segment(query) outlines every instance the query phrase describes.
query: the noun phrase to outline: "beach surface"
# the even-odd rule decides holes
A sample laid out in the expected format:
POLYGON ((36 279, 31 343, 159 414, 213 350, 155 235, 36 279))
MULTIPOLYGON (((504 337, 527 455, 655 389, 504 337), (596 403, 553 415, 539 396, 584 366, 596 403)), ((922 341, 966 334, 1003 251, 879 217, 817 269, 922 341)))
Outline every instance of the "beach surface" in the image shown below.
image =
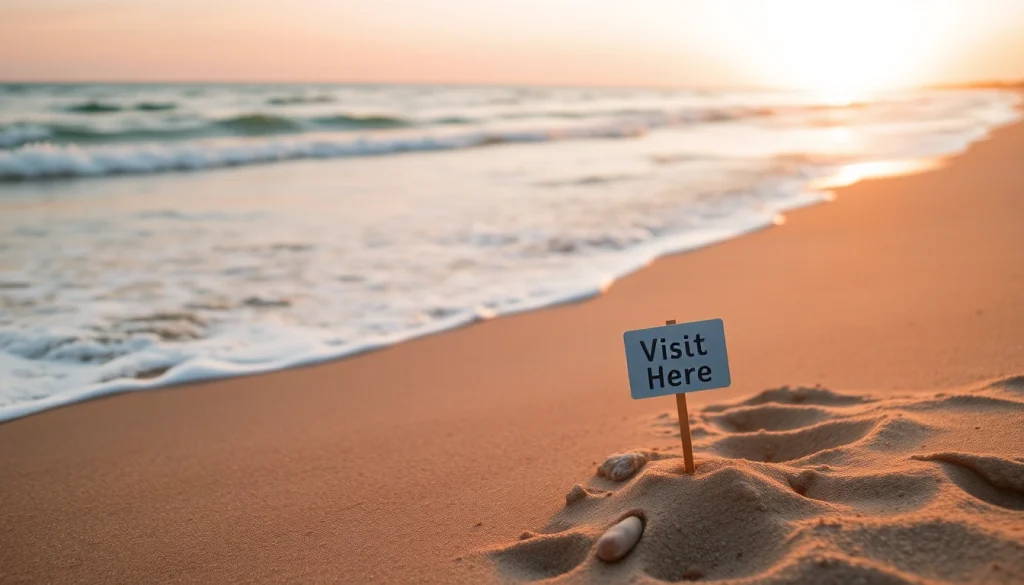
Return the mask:
POLYGON ((1021 382, 1010 377, 1024 371, 1024 164, 1024 124, 1004 128, 937 170, 840 188, 834 202, 788 213, 784 225, 685 254, 665 258, 621 280, 596 299, 477 324, 333 363, 270 374, 108 397, 0 424, 0 582, 415 582, 601 578, 683 580, 697 577, 811 579, 813 566, 838 568, 828 575, 912 579, 1012 582, 1021 570, 1021 382), (576 483, 591 489, 595 469, 609 454, 639 448, 671 454, 677 439, 659 415, 673 408, 673 399, 630 400, 622 348, 623 330, 718 317, 725 321, 733 386, 690 395, 691 414, 709 430, 698 449, 698 474, 683 486, 673 457, 643 467, 628 490, 606 485, 608 499, 590 493, 567 509, 565 496, 576 483), (674 561, 666 555, 694 540, 672 540, 648 517, 647 533, 629 559, 611 569, 597 565, 590 552, 600 530, 637 505, 671 519, 672 529, 687 526, 680 515, 717 497, 742 500, 751 512, 778 511, 771 524, 751 522, 751 533, 736 527, 748 517, 699 514, 710 547, 747 543, 750 557, 708 566, 712 551, 674 561), (805 527, 806 538, 759 546, 796 521, 850 525, 853 513, 894 528, 894 541, 929 552, 901 565, 914 555, 865 548, 863 534, 843 541, 813 532, 836 529, 805 527), (827 387, 799 402, 779 392, 779 423, 755 404, 736 401, 785 384, 827 387), (822 433, 821 441, 792 441, 769 450, 773 436, 750 439, 758 433, 822 433), (944 550, 973 546, 954 570, 934 562, 944 550), (928 524, 930 501, 958 513, 942 526, 928 524), (896 484, 915 505, 885 499, 896 484), (897 417, 912 423, 887 438, 897 417), (869 574, 844 559, 860 554, 869 574), (839 484, 855 475, 864 478, 860 488, 839 484), (943 406, 943 394, 968 397, 943 406), (822 552, 800 543, 834 545, 822 552))
MULTIPOLYGON (((690 419, 698 465, 693 475, 685 475, 680 455, 651 447, 609 456, 594 477, 574 486, 565 496, 565 508, 538 532, 524 531, 517 542, 493 548, 471 559, 478 567, 495 567, 503 580, 572 583, 713 581, 735 583, 1019 583, 1024 576, 1024 443, 1017 430, 1024 424, 1024 375, 969 388, 922 394, 837 393, 820 387, 770 389, 741 402, 708 406, 690 419)), ((654 437, 679 436, 673 415, 666 411, 649 422, 654 437)))

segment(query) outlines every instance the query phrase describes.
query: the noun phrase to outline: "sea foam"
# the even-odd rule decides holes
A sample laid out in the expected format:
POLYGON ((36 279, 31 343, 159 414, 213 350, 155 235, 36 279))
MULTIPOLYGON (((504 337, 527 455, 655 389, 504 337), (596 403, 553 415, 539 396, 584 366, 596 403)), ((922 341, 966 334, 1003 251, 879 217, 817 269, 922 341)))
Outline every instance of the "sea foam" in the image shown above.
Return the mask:
MULTIPOLYGON (((0 421, 94 396, 191 381, 262 372, 348 356, 482 320, 599 295, 614 281, 665 254, 690 250, 777 224, 785 210, 830 200, 826 189, 868 177, 913 171, 918 158, 953 155, 1015 116, 1016 95, 997 92, 942 92, 841 109, 772 102, 772 115, 752 114, 768 102, 730 93, 713 97, 718 105, 696 108, 705 118, 657 118, 646 94, 630 108, 619 93, 598 96, 531 105, 533 112, 586 111, 579 119, 527 118, 512 125, 475 128, 470 124, 352 133, 306 133, 285 136, 102 144, 41 144, 0 151, 0 176, 6 177, 0 211, 0 421), (136 173, 131 178, 60 182, 59 177, 101 176, 136 173), (601 118, 608 112, 644 112, 643 116, 601 118), (713 119, 714 111, 736 113, 731 119, 713 119), (225 166, 245 167, 226 172, 203 172, 225 166), (597 116, 586 106, 601 101, 597 116)), ((500 97, 522 93, 460 88, 445 97, 462 99, 465 118, 478 119, 500 97)), ((190 87, 123 100, 179 103, 187 111, 190 87)), ((435 120, 454 114, 437 108, 404 117, 435 120)), ((91 117, 178 115, 128 110, 91 117)), ((336 108, 336 103, 283 104, 278 108, 336 108)), ((504 101, 491 118, 512 113, 504 101)), ((264 104, 271 94, 251 97, 264 104)))
POLYGON ((640 135, 646 129, 633 125, 619 125, 587 128, 551 130, 525 130, 506 132, 478 132, 445 135, 415 134, 396 137, 356 137, 324 134, 248 141, 232 140, 94 147, 37 143, 0 153, 0 180, 25 180, 50 178, 152 173, 171 171, 194 171, 214 168, 257 164, 296 159, 377 156, 407 152, 450 150, 505 143, 534 142, 586 138, 619 138, 640 135))

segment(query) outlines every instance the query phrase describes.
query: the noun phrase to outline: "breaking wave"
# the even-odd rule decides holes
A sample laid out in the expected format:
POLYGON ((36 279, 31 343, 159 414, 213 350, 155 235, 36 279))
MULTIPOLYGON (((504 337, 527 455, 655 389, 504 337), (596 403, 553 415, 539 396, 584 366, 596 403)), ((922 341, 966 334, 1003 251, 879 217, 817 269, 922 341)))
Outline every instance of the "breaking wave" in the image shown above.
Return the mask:
POLYGON ((141 102, 129 105, 124 105, 99 101, 88 101, 70 105, 63 110, 70 113, 89 114, 96 114, 113 113, 131 110, 143 112, 152 112, 169 111, 177 108, 177 104, 173 102, 141 102))
MULTIPOLYGON (((485 127, 491 124, 506 126, 510 124, 544 126, 551 133, 558 133, 561 126, 598 125, 642 125, 650 128, 671 125, 734 120, 773 115, 773 111, 763 108, 603 109, 581 112, 542 109, 496 113, 486 116, 440 114, 436 116, 409 117, 380 113, 360 113, 346 112, 301 116, 257 111, 216 118, 190 115, 173 102, 146 101, 124 106, 114 103, 90 101, 66 107, 64 111, 87 115, 50 121, 24 120, 0 125, 0 149, 8 150, 43 142, 57 145, 176 141, 195 139, 297 135, 335 131, 344 132, 442 128, 473 125, 485 127), (113 115, 119 113, 144 112, 155 116, 141 124, 136 119, 129 123, 98 123, 97 120, 111 122, 110 116, 91 116, 104 113, 113 115)), ((321 102, 289 101, 293 98, 278 98, 280 104, 321 102)))
MULTIPOLYGON (((200 170, 298 159, 370 156, 419 151, 453 150, 505 143, 539 142, 580 138, 619 138, 639 136, 647 130, 642 126, 621 124, 586 128, 497 132, 475 132, 443 135, 415 134, 392 137, 354 137, 350 135, 319 134, 256 140, 194 141, 175 143, 85 147, 36 143, 0 153, 0 180, 4 181, 200 170)), ((277 120, 247 120, 234 123, 259 126, 265 129, 282 127, 277 120)))
POLYGON ((773 225, 779 212, 829 199, 821 190, 899 171, 918 159, 956 154, 997 126, 1018 118, 1018 94, 981 92, 911 94, 841 107, 810 105, 791 96, 544 89, 396 87, 104 86, 0 86, 0 146, 0 207, 0 246, 10 270, 0 275, 0 421, 89 397, 188 381, 260 372, 336 358, 485 319, 600 294, 610 283, 661 255, 699 247, 773 225), (34 184, 35 179, 190 171, 299 159, 374 156, 429 150, 454 151, 441 157, 397 156, 365 164, 288 165, 208 177, 144 179, 34 184), (312 97, 331 91, 346 107, 281 103, 272 109, 271 98, 312 97), (122 112, 67 113, 68 103, 120 105, 122 112), (499 153, 487 147, 506 143, 536 143, 499 153), (141 104, 173 104, 176 108, 142 110, 141 104))

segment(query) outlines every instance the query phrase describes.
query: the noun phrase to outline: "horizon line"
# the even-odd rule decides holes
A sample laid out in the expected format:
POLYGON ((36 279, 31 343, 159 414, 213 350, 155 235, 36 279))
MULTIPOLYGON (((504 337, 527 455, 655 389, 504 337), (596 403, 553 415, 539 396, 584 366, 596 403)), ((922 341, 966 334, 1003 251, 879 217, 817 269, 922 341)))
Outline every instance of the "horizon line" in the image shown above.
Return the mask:
MULTIPOLYGON (((310 81, 288 80, 173 80, 165 79, 143 80, 112 79, 76 80, 32 80, 0 78, 0 85, 292 85, 407 86, 442 87, 592 89, 632 89, 718 91, 765 91, 798 92, 815 91, 810 88, 786 86, 727 84, 716 85, 648 84, 606 84, 602 83, 548 84, 533 82, 408 81, 310 81)), ((871 91, 899 91, 919 89, 998 88, 1012 89, 1024 87, 1024 77, 1008 79, 1004 78, 899 86, 871 91)))

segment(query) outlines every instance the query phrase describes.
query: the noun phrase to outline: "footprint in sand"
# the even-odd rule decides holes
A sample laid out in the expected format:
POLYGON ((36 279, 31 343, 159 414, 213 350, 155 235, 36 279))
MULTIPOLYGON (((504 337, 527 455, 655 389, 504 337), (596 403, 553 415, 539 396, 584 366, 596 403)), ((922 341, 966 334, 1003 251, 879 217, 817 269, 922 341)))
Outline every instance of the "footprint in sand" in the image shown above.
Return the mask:
POLYGON ((978 499, 991 505, 1018 511, 1024 511, 1024 457, 1017 460, 999 457, 974 455, 965 453, 947 452, 912 456, 914 460, 938 462, 950 480, 966 492, 978 499))
MULTIPOLYGON (((947 582, 1024 583, 1024 422, 1024 375, 982 386, 938 395, 931 393, 891 397, 840 394, 821 388, 783 388, 765 391, 743 402, 711 406, 691 415, 691 424, 706 430, 694 439, 697 461, 696 475, 683 476, 679 457, 650 449, 638 449, 611 456, 593 477, 569 491, 564 508, 530 539, 479 552, 500 579, 510 581, 550 581, 559 583, 741 580, 745 583, 892 583, 947 582), (642 538, 625 558, 611 565, 596 558, 596 545, 603 532, 630 514, 645 518, 642 538)), ((653 420, 652 437, 676 424, 673 416, 653 420)))

